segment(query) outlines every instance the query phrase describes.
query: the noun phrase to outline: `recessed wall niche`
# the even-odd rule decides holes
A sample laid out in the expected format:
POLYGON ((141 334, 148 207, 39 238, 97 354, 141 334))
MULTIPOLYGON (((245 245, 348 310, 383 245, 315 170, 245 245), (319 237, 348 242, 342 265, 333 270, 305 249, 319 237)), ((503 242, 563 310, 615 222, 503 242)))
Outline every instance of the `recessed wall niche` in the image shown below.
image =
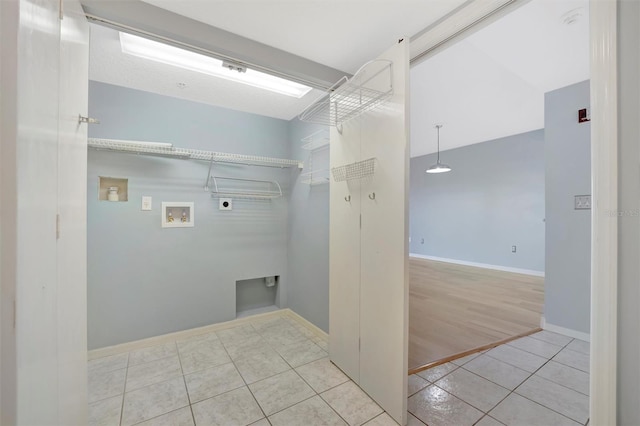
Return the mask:
POLYGON ((128 178, 119 178, 99 176, 98 199, 102 201, 123 202, 128 201, 128 178))

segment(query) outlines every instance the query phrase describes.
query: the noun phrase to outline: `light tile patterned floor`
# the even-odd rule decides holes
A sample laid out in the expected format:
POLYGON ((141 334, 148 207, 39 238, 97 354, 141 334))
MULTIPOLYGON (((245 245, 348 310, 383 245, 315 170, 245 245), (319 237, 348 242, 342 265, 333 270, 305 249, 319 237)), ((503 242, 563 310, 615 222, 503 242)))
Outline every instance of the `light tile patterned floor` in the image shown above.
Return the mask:
MULTIPOLYGON (((89 403, 90 425, 113 426, 145 425, 150 426, 244 426, 351 425, 383 426, 396 424, 385 412, 327 359, 327 343, 289 317, 278 317, 170 343, 89 361, 89 403)), ((409 377, 409 425, 491 426, 496 425, 584 425, 588 420, 589 348, 587 343, 545 331, 501 346, 481 354, 471 355, 409 377)))
POLYGON ((589 414, 589 343, 547 331, 543 331, 497 347, 484 353, 474 354, 411 376, 409 382, 409 401, 410 425, 442 426, 446 425, 467 426, 525 425, 530 426, 587 425, 589 414))

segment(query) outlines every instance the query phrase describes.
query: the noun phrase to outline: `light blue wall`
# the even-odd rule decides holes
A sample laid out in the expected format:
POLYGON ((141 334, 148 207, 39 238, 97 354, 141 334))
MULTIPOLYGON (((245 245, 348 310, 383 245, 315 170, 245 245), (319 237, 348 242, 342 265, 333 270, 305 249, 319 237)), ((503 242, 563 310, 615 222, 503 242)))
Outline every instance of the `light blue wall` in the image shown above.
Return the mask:
MULTIPOLYGON (((329 183, 311 186, 301 182, 300 172, 292 170, 292 188, 289 209, 289 234, 288 249, 289 263, 288 276, 290 284, 287 289, 287 301, 290 308, 325 331, 329 332, 329 183)), ((308 163, 310 152, 301 148, 301 139, 322 128, 318 126, 302 122, 296 119, 289 122, 290 157, 308 163)), ((329 149, 313 153, 314 169, 329 167, 329 149)))
POLYGON ((589 80, 547 93, 545 99, 546 226, 546 257, 545 302, 544 315, 547 323, 581 332, 590 333, 590 274, 591 214, 590 210, 574 210, 574 195, 591 194, 590 131, 590 123, 578 123, 578 110, 589 106, 589 80))
POLYGON ((425 169, 436 162, 436 154, 411 158, 410 185, 410 253, 537 271, 545 271, 544 254, 545 229, 544 222, 544 135, 542 130, 530 132, 441 152, 441 161, 454 169, 450 173, 426 174, 425 169), (517 246, 516 254, 510 251, 513 245, 517 246))
MULTIPOLYGON (((234 200, 234 211, 220 212, 217 204, 203 188, 208 168, 208 163, 89 150, 88 163, 88 335, 91 349, 233 319, 236 311, 235 281, 275 275, 280 275, 278 300, 281 306, 286 305, 287 269, 287 201, 285 197, 271 202, 234 200), (160 224, 161 201, 195 201, 195 228, 161 229, 160 224), (129 201, 116 203, 97 200, 98 176, 129 178, 129 201), (153 211, 141 211, 142 195, 153 196, 153 211)), ((90 137, 170 142, 175 146, 286 158, 289 153, 288 122, 99 83, 91 82, 89 112, 102 123, 90 126, 90 137)), ((287 192, 290 170, 228 165, 215 167, 215 175, 278 180, 287 192)))

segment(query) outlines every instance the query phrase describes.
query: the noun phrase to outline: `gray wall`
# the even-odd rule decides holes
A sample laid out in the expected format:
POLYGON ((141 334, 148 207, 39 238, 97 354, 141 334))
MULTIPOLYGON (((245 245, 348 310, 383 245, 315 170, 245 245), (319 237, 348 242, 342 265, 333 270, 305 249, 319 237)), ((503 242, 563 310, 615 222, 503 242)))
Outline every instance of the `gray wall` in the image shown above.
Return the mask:
MULTIPOLYGON (((300 173, 294 169, 292 173, 292 188, 289 206, 289 234, 288 247, 289 263, 288 276, 290 284, 287 290, 287 303, 290 308, 325 331, 329 332, 329 183, 311 186, 301 182, 300 173)), ((322 128, 296 120, 289 122, 290 157, 307 163, 310 152, 302 149, 301 139, 322 128)), ((314 153, 314 168, 329 167, 329 149, 314 153)))
POLYGON ((545 319, 547 323, 581 332, 590 333, 590 265, 591 217, 590 210, 574 210, 574 196, 591 193, 590 132, 590 123, 577 123, 578 110, 589 106, 589 80, 563 88, 545 94, 545 110, 546 214, 546 240, 545 319))
POLYGON ((544 142, 542 129, 535 131, 441 152, 441 161, 451 166, 453 171, 441 174, 426 174, 425 169, 436 162, 436 153, 411 159, 410 186, 410 253, 538 271, 544 271, 544 142), (517 246, 516 254, 510 251, 513 245, 517 246))
POLYGON ((640 169, 639 165, 640 153, 639 145, 640 137, 640 88, 638 76, 640 75, 640 50, 637 45, 640 38, 640 3, 636 1, 619 1, 618 50, 619 80, 619 208, 623 215, 619 217, 618 253, 619 257, 618 286, 618 392, 618 424, 629 426, 640 424, 640 405, 637 400, 640 393, 640 341, 638 328, 640 324, 640 287, 639 283, 640 271, 640 228, 638 212, 640 212, 640 169))
MULTIPOLYGON (((208 167, 208 163, 95 151, 90 150, 88 168, 88 319, 89 349, 97 348, 236 318, 235 281, 275 275, 280 275, 278 301, 284 307, 287 281, 287 202, 285 197, 270 202, 234 200, 234 211, 219 211, 217 203, 203 189, 208 167), (195 201, 195 228, 161 229, 160 224, 161 201, 195 201), (129 178, 129 202, 97 201, 98 176, 129 178), (141 211, 142 195, 153 196, 153 211, 141 211)), ((109 85, 91 82, 89 112, 102 123, 90 126, 90 137, 172 142, 175 146, 286 158, 289 153, 288 122, 109 85)), ((278 180, 287 192, 290 171, 286 169, 226 165, 215 167, 215 175, 278 180)))

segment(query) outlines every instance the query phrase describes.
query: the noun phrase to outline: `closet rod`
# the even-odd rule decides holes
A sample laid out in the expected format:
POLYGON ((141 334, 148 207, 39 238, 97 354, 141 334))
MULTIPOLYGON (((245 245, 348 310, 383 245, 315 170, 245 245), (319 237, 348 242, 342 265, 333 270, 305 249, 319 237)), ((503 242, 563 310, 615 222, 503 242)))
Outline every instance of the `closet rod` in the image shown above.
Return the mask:
POLYGON ((294 167, 303 168, 303 163, 296 160, 259 156, 227 153, 184 148, 177 148, 169 144, 135 141, 94 138, 88 138, 88 147, 98 150, 103 150, 143 155, 158 156, 181 159, 201 160, 214 162, 269 167, 283 168, 294 167))

